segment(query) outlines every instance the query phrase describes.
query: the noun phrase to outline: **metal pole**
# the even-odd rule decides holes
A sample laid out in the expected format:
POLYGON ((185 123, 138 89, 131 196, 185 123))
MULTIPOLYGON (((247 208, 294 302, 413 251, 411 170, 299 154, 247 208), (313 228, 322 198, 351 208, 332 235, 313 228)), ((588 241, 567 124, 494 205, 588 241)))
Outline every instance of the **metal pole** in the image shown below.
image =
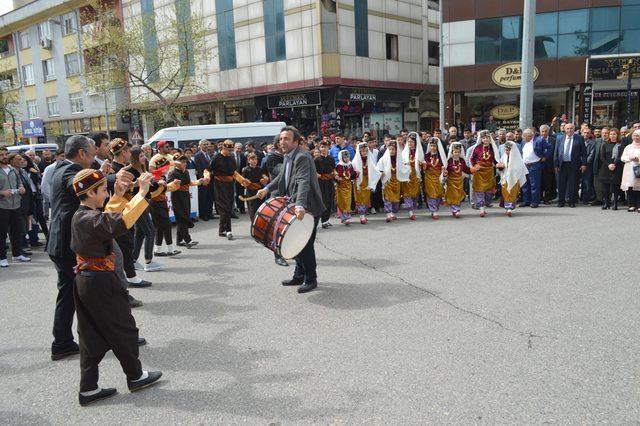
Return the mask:
POLYGON ((443 1, 439 1, 438 17, 439 23, 439 74, 438 78, 439 84, 439 121, 440 129, 444 131, 445 113, 445 93, 444 70, 444 52, 443 17, 443 1))
POLYGON ((627 91, 627 125, 630 126, 633 120, 632 117, 632 81, 633 75, 632 71, 633 65, 633 59, 630 59, 628 63, 628 68, 627 91))
POLYGON ((107 95, 107 91, 104 91, 103 94, 105 111, 106 127, 107 135, 109 140, 111 140, 109 124, 109 115, 108 108, 107 95))
POLYGON ((523 28, 522 61, 522 81, 520 95, 520 115, 519 128, 524 129, 532 126, 533 116, 534 78, 535 40, 535 26, 536 0, 525 0, 524 5, 523 28))

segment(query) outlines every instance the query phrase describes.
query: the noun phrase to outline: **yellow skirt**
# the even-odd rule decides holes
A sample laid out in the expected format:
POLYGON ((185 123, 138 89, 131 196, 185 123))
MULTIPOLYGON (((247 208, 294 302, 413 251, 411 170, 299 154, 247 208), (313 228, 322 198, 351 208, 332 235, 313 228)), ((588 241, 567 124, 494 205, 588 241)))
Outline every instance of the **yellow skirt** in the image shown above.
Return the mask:
POLYGON ((462 175, 458 176, 449 175, 447 178, 447 187, 445 197, 446 203, 449 205, 458 205, 465 199, 466 195, 464 188, 464 179, 462 175))
POLYGON ((336 188, 336 203, 341 212, 345 213, 349 213, 351 211, 352 191, 352 180, 342 180, 337 183, 336 188))
POLYGON ((473 190, 476 192, 488 192, 495 191, 496 186, 494 171, 494 166, 487 167, 483 165, 480 170, 473 174, 473 190))
POLYGON ((438 199, 444 197, 444 189, 440 182, 441 171, 431 168, 425 173, 424 182, 424 189, 427 197, 433 199, 438 199))
POLYGON ((387 182, 384 186, 383 191, 383 197, 385 201, 393 203, 399 203, 401 199, 401 185, 394 174, 387 182))
POLYGON ((420 182, 416 174, 415 168, 411 168, 410 180, 407 182, 401 182, 401 193, 403 197, 417 198, 420 194, 420 182))
POLYGON ((502 185, 502 196, 504 201, 506 202, 515 203, 517 200, 520 190, 520 186, 517 182, 509 192, 508 188, 506 183, 502 185))

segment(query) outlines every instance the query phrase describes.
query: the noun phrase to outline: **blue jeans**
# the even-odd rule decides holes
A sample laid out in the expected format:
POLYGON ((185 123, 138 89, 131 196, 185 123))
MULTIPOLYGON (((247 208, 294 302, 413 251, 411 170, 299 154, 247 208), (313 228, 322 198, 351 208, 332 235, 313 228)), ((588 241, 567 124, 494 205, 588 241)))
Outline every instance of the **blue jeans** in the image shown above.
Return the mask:
POLYGON ((534 163, 534 164, 527 166, 528 170, 528 175, 526 184, 522 188, 523 201, 527 204, 540 204, 541 196, 542 172, 544 164, 540 163, 534 163))

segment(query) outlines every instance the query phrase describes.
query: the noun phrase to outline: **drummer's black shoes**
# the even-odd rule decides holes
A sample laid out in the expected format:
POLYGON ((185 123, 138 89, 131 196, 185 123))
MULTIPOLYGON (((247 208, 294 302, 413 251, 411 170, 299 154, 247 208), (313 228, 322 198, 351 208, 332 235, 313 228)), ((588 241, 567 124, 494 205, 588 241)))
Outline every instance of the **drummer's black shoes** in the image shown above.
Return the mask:
POLYGON ((145 346, 147 343, 146 339, 143 337, 138 337, 137 344, 138 342, 138 346, 145 346))
POLYGON ((285 267, 288 267, 289 265, 284 258, 280 257, 276 257, 275 262, 277 265, 285 267))
POLYGON ((86 406, 93 403, 103 399, 108 398, 116 394, 117 390, 114 388, 103 388, 98 392, 94 394, 87 396, 81 394, 83 393, 79 393, 79 402, 81 406, 86 406))
POLYGON ((162 372, 158 371, 153 371, 149 372, 143 372, 143 376, 147 377, 136 380, 127 380, 128 387, 131 392, 135 392, 150 386, 158 381, 162 377, 162 372))
POLYGON ((75 355, 79 353, 79 347, 77 343, 71 342, 69 345, 61 349, 57 349, 51 353, 51 359, 54 361, 60 360, 67 357, 75 355))
POLYGON ((294 278, 287 280, 283 280, 282 283, 283 286, 298 286, 303 284, 304 283, 304 279, 302 278, 295 278, 294 276, 294 278))
POLYGON ((310 283, 305 283, 298 288, 297 291, 297 292, 301 294, 304 293, 309 292, 313 290, 317 287, 317 281, 314 281, 310 283))

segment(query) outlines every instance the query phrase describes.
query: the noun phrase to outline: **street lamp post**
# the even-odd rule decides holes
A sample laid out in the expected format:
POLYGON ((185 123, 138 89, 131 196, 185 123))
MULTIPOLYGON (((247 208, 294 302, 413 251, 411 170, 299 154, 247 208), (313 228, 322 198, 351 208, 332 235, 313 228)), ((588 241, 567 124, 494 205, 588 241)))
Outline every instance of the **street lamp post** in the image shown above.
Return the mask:
POLYGON ((522 50, 521 73, 522 78, 520 94, 520 115, 519 126, 522 130, 532 125, 533 117, 534 75, 535 41, 535 26, 536 0, 525 0, 524 5, 523 28, 523 39, 522 50))

